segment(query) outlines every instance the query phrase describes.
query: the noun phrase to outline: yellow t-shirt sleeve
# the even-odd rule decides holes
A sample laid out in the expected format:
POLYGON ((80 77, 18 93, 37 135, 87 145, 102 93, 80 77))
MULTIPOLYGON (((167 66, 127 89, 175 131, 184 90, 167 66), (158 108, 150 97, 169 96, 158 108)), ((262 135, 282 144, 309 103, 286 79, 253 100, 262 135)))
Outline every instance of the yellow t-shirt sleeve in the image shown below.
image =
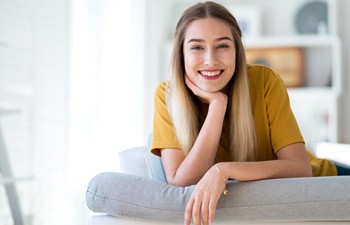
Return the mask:
POLYGON ((248 65, 248 72, 250 87, 252 107, 259 144, 257 148, 257 159, 260 161, 276 159, 276 153, 282 148, 288 145, 299 142, 304 142, 302 135, 294 115, 290 106, 289 97, 285 86, 280 76, 268 67, 257 65, 248 65))
POLYGON ((268 117, 268 122, 270 126, 271 142, 273 148, 275 153, 276 153, 282 148, 290 144, 300 142, 304 142, 303 138, 298 125, 295 117, 290 106, 290 103, 288 93, 283 81, 277 74, 274 74, 270 69, 264 68, 274 75, 270 77, 266 84, 265 89, 265 93, 266 109, 268 117))
MULTIPOLYGON (((262 159, 268 155, 267 148, 269 141, 275 154, 282 148, 290 144, 301 142, 305 143, 296 120, 291 108, 288 93, 282 79, 273 71, 267 67, 256 66, 251 68, 251 84, 253 89, 253 93, 255 105, 256 112, 255 121, 258 128, 257 131, 261 142, 266 146, 261 148, 265 150, 260 152, 262 159), (264 107, 266 111, 266 115, 262 110, 264 107), (266 133, 271 134, 266 136, 266 133), (262 93, 265 96, 261 96, 262 93)), ((313 176, 324 176, 337 175, 337 170, 335 165, 330 160, 324 159, 316 158, 311 152, 307 151, 312 169, 313 176)))
POLYGON ((171 119, 167 106, 166 99, 166 95, 167 83, 162 81, 158 86, 155 92, 154 99, 154 115, 153 132, 151 148, 151 152, 156 155, 160 156, 160 149, 166 148, 170 148, 179 149, 179 145, 176 137, 174 128, 171 119))
POLYGON ((335 176, 338 174, 337 169, 335 165, 332 161, 325 159, 320 158, 316 158, 312 153, 308 151, 308 156, 309 156, 312 169, 312 172, 313 176, 335 176))

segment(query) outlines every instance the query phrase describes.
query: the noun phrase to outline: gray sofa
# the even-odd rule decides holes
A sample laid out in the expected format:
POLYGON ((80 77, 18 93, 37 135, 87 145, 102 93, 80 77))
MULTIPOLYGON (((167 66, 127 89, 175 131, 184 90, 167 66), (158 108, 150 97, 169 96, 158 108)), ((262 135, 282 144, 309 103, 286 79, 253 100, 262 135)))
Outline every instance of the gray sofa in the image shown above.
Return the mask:
MULTIPOLYGON (((215 224, 292 224, 350 224, 350 176, 338 176, 336 177, 292 178, 244 182, 231 181, 227 186, 229 194, 223 195, 219 201, 216 215, 215 224)), ((86 204, 95 214, 90 218, 89 225, 117 225, 126 224, 130 225, 145 224, 183 224, 184 208, 194 186, 184 187, 176 187, 166 184, 163 169, 159 158, 149 153, 147 147, 137 147, 120 152, 120 171, 97 174, 90 182, 86 192, 86 204)), ((328 154, 328 149, 332 149, 332 160, 337 161, 337 147, 342 154, 350 153, 350 145, 339 145, 323 143, 318 149, 323 154, 328 154)), ((350 158, 344 160, 344 157, 339 156, 342 165, 350 166, 350 158)))

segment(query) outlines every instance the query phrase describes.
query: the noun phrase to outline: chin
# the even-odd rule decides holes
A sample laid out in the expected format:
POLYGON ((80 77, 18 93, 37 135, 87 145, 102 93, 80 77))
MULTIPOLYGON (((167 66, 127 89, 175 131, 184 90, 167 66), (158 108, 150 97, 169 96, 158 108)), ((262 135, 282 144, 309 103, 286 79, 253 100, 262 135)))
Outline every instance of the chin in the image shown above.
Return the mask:
POLYGON ((202 89, 202 90, 210 93, 214 93, 219 91, 223 89, 219 87, 220 88, 208 87, 204 87, 200 89, 202 89))

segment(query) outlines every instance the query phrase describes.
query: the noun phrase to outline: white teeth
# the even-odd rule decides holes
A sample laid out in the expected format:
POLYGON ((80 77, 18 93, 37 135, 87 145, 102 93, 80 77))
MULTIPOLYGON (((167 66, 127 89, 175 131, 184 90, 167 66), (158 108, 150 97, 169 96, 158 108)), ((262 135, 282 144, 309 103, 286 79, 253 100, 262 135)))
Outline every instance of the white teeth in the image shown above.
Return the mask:
POLYGON ((215 71, 201 71, 201 74, 205 76, 216 76, 220 74, 222 72, 219 70, 215 71))

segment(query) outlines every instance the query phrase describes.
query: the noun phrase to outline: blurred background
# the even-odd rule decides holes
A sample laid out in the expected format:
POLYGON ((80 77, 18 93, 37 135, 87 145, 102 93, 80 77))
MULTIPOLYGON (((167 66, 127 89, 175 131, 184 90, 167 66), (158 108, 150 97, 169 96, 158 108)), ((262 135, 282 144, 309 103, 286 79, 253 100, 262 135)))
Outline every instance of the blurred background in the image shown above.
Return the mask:
MULTIPOLYGON (((127 148, 146 144, 148 134, 152 131, 153 109, 153 94, 158 82, 168 79, 170 58, 174 28, 183 10, 197 1, 188 0, 0 0, 0 206, 0 225, 14 225, 5 185, 16 187, 21 211, 22 219, 27 225, 86 224, 90 213, 85 205, 84 196, 88 181, 97 173, 105 171, 118 171, 118 152, 127 148), (11 176, 5 171, 9 166, 12 171, 11 176)), ((350 143, 350 121, 347 116, 350 109, 350 65, 347 61, 350 55, 350 30, 345 21, 350 21, 350 1, 342 0, 225 0, 219 1, 231 10, 239 22, 244 34, 243 38, 249 62, 267 64, 280 73, 288 89, 292 105, 308 148, 312 151, 317 143, 322 141, 350 143)))

